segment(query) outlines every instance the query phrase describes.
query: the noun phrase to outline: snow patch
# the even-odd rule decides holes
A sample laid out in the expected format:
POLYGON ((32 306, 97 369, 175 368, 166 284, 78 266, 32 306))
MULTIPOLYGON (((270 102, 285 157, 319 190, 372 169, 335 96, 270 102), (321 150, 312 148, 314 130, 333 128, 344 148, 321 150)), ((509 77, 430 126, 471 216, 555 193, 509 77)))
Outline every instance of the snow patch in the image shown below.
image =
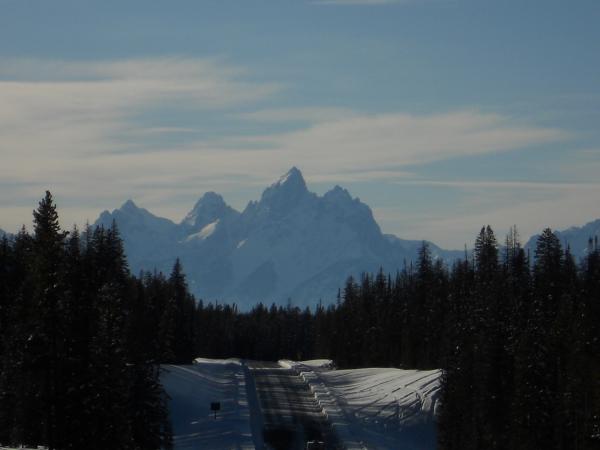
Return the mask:
POLYGON ((220 219, 218 219, 210 223, 202 228, 199 232, 191 234, 186 238, 186 242, 189 242, 193 240, 204 240, 213 234, 218 224, 220 219))
POLYGON ((312 370, 316 369, 325 370, 331 370, 336 368, 333 361, 329 359, 314 359, 316 360, 299 361, 299 362, 288 360, 279 360, 278 363, 281 367, 291 369, 305 369, 312 370))
POLYGON ((277 184, 285 184, 285 183, 290 177, 291 173, 289 172, 284 175, 278 180, 277 184))
POLYGON ((208 365, 212 364, 221 365, 242 365, 241 359, 237 358, 217 359, 201 358, 197 358, 193 360, 193 365, 208 365))
POLYGON ((6 447, 0 446, 0 450, 46 450, 49 448, 44 446, 30 447, 26 447, 22 446, 18 447, 6 447))
POLYGON ((293 178, 302 179, 302 175, 300 171, 296 167, 292 167, 288 172, 279 178, 279 180, 273 185, 282 185, 286 183, 290 178, 293 178))

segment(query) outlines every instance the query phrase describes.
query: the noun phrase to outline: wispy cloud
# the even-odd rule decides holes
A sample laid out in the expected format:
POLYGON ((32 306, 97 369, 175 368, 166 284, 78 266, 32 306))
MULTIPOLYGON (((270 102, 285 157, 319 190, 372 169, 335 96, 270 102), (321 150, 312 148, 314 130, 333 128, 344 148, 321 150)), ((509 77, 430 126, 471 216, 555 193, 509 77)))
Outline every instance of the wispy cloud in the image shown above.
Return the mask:
POLYGON ((21 152, 38 153, 51 150, 63 154, 75 150, 86 153, 111 150, 131 145, 123 137, 133 129, 139 130, 140 124, 133 126, 131 119, 140 114, 167 107, 217 110, 254 102, 271 95, 280 88, 273 84, 256 84, 241 80, 241 71, 215 61, 178 58, 155 58, 99 62, 23 61, 3 61, 0 67, 0 129, 0 154, 10 154, 16 147, 21 152))
POLYGON ((575 224, 582 224, 600 216, 600 207, 589 200, 600 196, 600 183, 568 183, 509 181, 454 181, 412 180, 397 181, 400 186, 419 186, 461 191, 455 202, 433 205, 421 211, 407 211, 401 206, 378 207, 374 209, 374 214, 385 232, 393 230, 405 238, 421 239, 429 235, 436 243, 448 248, 460 248, 463 243, 472 246, 479 227, 489 224, 493 227, 500 242, 512 225, 517 224, 523 240, 547 227, 555 229, 564 229, 575 224))
MULTIPOLYGON (((29 152, 33 162, 51 153, 56 161, 61 156, 84 155, 104 151, 108 152, 147 143, 124 139, 130 133, 138 133, 146 127, 132 121, 137 115, 164 108, 218 110, 254 102, 269 96, 278 90, 278 85, 255 84, 240 80, 240 72, 234 68, 211 61, 176 58, 159 58, 93 62, 7 61, 0 65, 0 153, 16 159, 29 152)), ((152 127, 149 132, 174 132, 172 127, 152 127)))
POLYGON ((600 193, 600 188, 585 187, 580 189, 571 189, 566 191, 561 189, 555 191, 547 190, 543 198, 526 190, 520 191, 517 195, 505 192, 505 200, 501 203, 490 201, 488 207, 481 207, 481 201, 477 201, 476 205, 463 214, 441 214, 437 223, 423 223, 419 233, 436 233, 427 235, 436 236, 442 244, 451 245, 462 235, 466 243, 472 245, 479 227, 488 224, 492 225, 501 241, 511 225, 516 223, 524 240, 528 239, 532 235, 540 232, 543 228, 564 229, 576 224, 583 224, 600 216, 600 208, 590 205, 589 198, 597 198, 600 193))
POLYGON ((261 122, 301 122, 318 123, 326 121, 333 121, 352 117, 357 115, 356 111, 347 108, 331 107, 301 107, 291 108, 281 108, 261 109, 254 111, 239 114, 239 117, 249 120, 261 122))
POLYGON ((395 184, 418 186, 447 188, 446 187, 472 190, 485 189, 501 189, 505 190, 520 189, 550 191, 571 191, 575 190, 580 191, 587 189, 592 190, 600 190, 600 183, 547 182, 515 181, 500 181, 478 180, 453 180, 449 181, 439 180, 409 180, 394 181, 395 184))
POLYGON ((243 137, 238 139, 237 146, 245 147, 273 149, 270 159, 271 168, 276 165, 286 166, 285 162, 296 161, 303 163, 309 173, 316 175, 330 174, 334 176, 355 171, 359 168, 366 171, 400 169, 408 166, 461 157, 509 151, 543 143, 554 142, 568 138, 568 134, 562 130, 519 123, 503 116, 475 111, 455 111, 443 114, 417 115, 396 113, 372 115, 355 115, 320 122, 294 132, 263 136, 243 137))
MULTIPOLYGON (((157 58, 113 61, 72 62, 56 61, 9 61, 0 65, 0 179, 4 183, 0 193, 0 203, 13 211, 30 206, 44 188, 50 188, 58 195, 71 200, 72 210, 62 210, 65 223, 81 221, 83 213, 112 207, 131 196, 146 206, 177 219, 185 213, 194 197, 206 190, 259 189, 292 165, 302 167, 309 181, 336 183, 377 180, 411 180, 414 166, 452 158, 517 150, 540 144, 559 141, 570 137, 562 130, 523 123, 504 116, 472 110, 423 115, 400 113, 368 114, 343 108, 323 106, 269 109, 262 106, 282 90, 279 84, 250 82, 244 70, 217 61, 180 58, 157 58), (224 132, 220 135, 205 136, 187 121, 182 125, 168 119, 173 115, 187 118, 189 111, 199 111, 220 117, 220 124, 234 132, 240 120, 266 131, 259 135, 224 132), (298 122, 292 131, 280 131, 279 122, 298 122), (143 119, 149 111, 155 113, 152 121, 143 119)), ((3 228, 15 228, 25 218, 8 214, 1 219, 3 228)))
POLYGON ((318 5, 334 5, 341 6, 364 5, 375 5, 396 4, 400 3, 402 4, 411 2, 411 0, 316 0, 311 3, 318 5))
MULTIPOLYGON (((17 208, 25 203, 30 210, 31 199, 35 199, 43 189, 49 188, 77 203, 85 198, 88 204, 106 205, 123 196, 138 196, 142 191, 136 187, 141 181, 168 178, 175 180, 193 173, 194 167, 183 170, 188 159, 178 159, 171 173, 167 175, 161 162, 152 159, 153 165, 146 163, 140 150, 157 146, 157 138, 165 135, 192 136, 195 130, 189 127, 172 126, 169 113, 189 114, 195 111, 210 111, 216 114, 272 97, 282 86, 272 83, 256 83, 248 81, 248 75, 244 70, 215 59, 196 59, 176 57, 94 61, 0 60, 0 178, 6 185, 0 192, 3 225, 13 228, 29 217, 7 213, 6 207, 17 208), (145 120, 143 116, 150 113, 159 119, 145 120), (116 154, 137 153, 120 159, 116 154)), ((62 214, 67 222, 81 219, 81 207, 71 214, 62 214)), ((169 159, 169 147, 162 146, 164 161, 169 159)))

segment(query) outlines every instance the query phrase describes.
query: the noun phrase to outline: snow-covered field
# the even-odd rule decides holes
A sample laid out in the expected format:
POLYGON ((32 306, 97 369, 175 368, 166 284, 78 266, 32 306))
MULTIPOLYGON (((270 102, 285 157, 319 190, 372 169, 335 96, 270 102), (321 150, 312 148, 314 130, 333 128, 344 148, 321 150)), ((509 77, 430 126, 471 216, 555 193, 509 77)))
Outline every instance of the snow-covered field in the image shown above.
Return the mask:
POLYGON ((170 407, 173 429, 175 450, 189 450, 204 449, 209 450, 232 449, 255 449, 251 431, 250 410, 253 402, 250 398, 250 408, 246 388, 245 375, 246 367, 238 360, 217 360, 197 359, 192 366, 180 366, 164 365, 161 380, 170 398, 170 407), (211 402, 220 402, 221 409, 217 414, 216 421, 210 407, 211 402))
POLYGON ((281 366, 296 368, 308 383, 341 438, 350 448, 423 450, 436 448, 435 414, 439 399, 441 370, 426 371, 406 370, 387 368, 375 368, 344 370, 328 370, 333 365, 326 360, 317 360, 304 362, 280 361, 281 366))

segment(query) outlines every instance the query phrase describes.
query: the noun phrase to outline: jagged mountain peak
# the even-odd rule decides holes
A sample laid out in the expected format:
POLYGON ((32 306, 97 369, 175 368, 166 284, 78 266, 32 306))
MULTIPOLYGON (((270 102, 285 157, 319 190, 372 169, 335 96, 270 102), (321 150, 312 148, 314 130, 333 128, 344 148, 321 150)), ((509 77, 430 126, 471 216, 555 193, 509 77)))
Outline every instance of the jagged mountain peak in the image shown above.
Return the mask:
POLYGON ((201 198, 197 201, 196 206, 203 204, 208 204, 225 205, 225 203, 223 197, 219 194, 213 191, 208 191, 203 194, 201 198))
POLYGON ((210 223, 240 214, 226 203, 221 195, 209 190, 196 203, 192 209, 181 222, 183 226, 194 229, 200 229, 210 223))
POLYGON ((140 209, 135 203, 132 199, 129 199, 123 203, 119 209, 123 211, 135 211, 140 209))
POLYGON ((268 192, 277 191, 285 191, 289 193, 298 192, 308 192, 307 188, 306 183, 302 174, 300 170, 293 166, 287 173, 282 176, 274 183, 268 188, 264 191, 263 195, 268 192))
POLYGON ((301 186, 307 187, 303 176, 301 172, 297 167, 293 166, 287 173, 280 177, 278 181, 275 184, 279 185, 288 184, 303 185, 301 186))
POLYGON ((97 220, 97 224, 101 222, 104 225, 109 225, 109 222, 113 220, 115 215, 126 216, 139 215, 143 210, 136 205, 132 199, 127 199, 120 207, 113 210, 112 213, 108 210, 104 210, 100 215, 99 219, 97 220))
POLYGON ((190 223, 190 220, 194 220, 196 216, 204 211, 220 211, 226 209, 228 206, 221 195, 216 193, 212 191, 210 191, 203 194, 195 204, 191 211, 187 214, 183 221, 185 223, 190 223))
MULTIPOLYGON (((123 203, 120 208, 116 209, 112 212, 112 216, 117 215, 132 217, 142 217, 146 219, 163 219, 157 216, 156 216, 146 209, 138 206, 132 199, 129 199, 123 203)), ((105 212, 108 213, 108 211, 105 212)))
POLYGON ((174 223, 168 219, 157 216, 146 209, 138 206, 133 200, 129 199, 118 208, 110 212, 107 210, 103 211, 96 223, 97 224, 101 223, 108 226, 113 219, 118 219, 117 222, 125 220, 126 221, 132 221, 135 223, 144 223, 146 224, 155 222, 158 223, 167 223, 174 226, 174 223))
POLYGON ((345 202, 352 201, 352 198, 348 190, 338 185, 336 186, 324 194, 323 198, 328 201, 339 202, 345 202))
POLYGON ((300 170, 293 166, 291 169, 263 192, 259 205, 275 211, 280 211, 287 210, 299 203, 304 198, 310 195, 303 176, 300 170))

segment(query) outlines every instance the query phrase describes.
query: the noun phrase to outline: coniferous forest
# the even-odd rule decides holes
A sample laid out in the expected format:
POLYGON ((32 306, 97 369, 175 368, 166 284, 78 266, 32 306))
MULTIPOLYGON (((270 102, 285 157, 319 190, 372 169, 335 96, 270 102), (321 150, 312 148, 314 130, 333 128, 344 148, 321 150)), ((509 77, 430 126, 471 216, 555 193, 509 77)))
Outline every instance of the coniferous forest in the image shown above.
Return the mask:
POLYGON ((159 363, 190 363, 194 357, 238 357, 258 360, 332 358, 339 367, 393 366, 402 368, 443 369, 441 410, 438 429, 439 449, 598 449, 600 444, 600 247, 591 238, 586 259, 577 262, 549 228, 540 235, 534 254, 525 253, 513 228, 501 246, 489 225, 480 231, 472 254, 448 267, 433 256, 424 242, 417 261, 395 274, 364 274, 360 280, 349 279, 333 305, 301 310, 290 301, 286 307, 258 303, 251 311, 241 312, 233 304, 205 303, 189 294, 182 265, 176 261, 170 274, 142 273, 134 277, 129 272, 117 228, 62 232, 49 192, 34 213, 33 235, 24 229, 11 239, 5 237, 0 244, 0 442, 47 444, 50 448, 145 449, 169 448, 171 440, 166 398, 159 381, 159 363))
POLYGON ((171 435, 165 394, 159 382, 158 360, 141 345, 139 300, 136 280, 129 275, 123 247, 116 228, 87 230, 82 238, 76 229, 68 234, 60 230, 57 211, 51 195, 48 191, 34 214, 34 230, 32 235, 23 228, 11 241, 4 237, 0 243, 0 443, 45 445, 52 449, 154 449, 171 447, 171 435))

